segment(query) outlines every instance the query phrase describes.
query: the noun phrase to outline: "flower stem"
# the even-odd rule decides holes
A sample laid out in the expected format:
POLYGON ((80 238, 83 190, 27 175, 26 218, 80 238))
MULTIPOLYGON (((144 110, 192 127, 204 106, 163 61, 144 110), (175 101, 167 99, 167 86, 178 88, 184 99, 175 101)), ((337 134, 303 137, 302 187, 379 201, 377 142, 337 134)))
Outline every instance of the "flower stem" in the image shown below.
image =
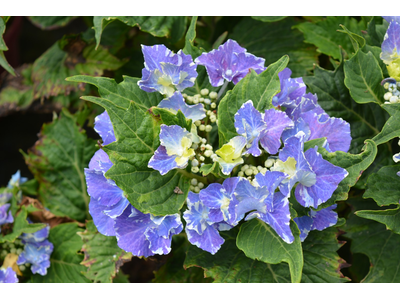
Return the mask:
POLYGON ((230 81, 225 80, 224 84, 223 85, 219 91, 217 96, 217 100, 219 100, 219 99, 224 92, 229 82, 230 81))

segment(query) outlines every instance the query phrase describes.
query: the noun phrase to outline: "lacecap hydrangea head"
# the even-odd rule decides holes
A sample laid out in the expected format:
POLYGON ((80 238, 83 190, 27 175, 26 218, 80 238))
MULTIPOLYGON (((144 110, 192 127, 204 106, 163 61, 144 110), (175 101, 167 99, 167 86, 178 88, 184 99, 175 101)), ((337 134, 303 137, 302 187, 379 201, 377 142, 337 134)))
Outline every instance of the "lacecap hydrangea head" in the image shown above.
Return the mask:
POLYGON ((182 50, 175 54, 164 45, 146 46, 142 45, 142 50, 145 62, 144 61, 145 68, 142 69, 142 80, 138 81, 138 84, 141 89, 147 92, 158 92, 169 97, 173 95, 175 91, 181 91, 194 85, 194 82, 197 76, 196 65, 193 61, 191 56, 183 53, 182 50))
POLYGON ((197 64, 205 66, 209 77, 209 80, 212 86, 217 87, 223 85, 225 80, 236 84, 249 73, 249 69, 253 69, 258 74, 267 69, 264 67, 265 59, 257 57, 247 52, 247 50, 239 45, 236 41, 230 39, 222 45, 208 53, 201 54, 195 61, 197 64))

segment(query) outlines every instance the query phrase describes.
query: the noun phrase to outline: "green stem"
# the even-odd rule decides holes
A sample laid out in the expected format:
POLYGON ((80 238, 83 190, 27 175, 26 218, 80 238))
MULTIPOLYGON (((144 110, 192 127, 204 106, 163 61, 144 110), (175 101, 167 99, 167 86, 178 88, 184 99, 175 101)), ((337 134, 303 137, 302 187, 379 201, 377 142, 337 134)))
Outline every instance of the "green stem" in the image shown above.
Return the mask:
POLYGON ((224 84, 223 85, 219 91, 217 96, 217 100, 219 100, 219 99, 224 92, 227 87, 229 83, 229 81, 225 80, 224 84))
POLYGON ((183 169, 178 169, 177 171, 185 176, 189 178, 195 178, 199 181, 205 184, 208 184, 207 179, 208 178, 204 177, 191 173, 190 173, 183 169))

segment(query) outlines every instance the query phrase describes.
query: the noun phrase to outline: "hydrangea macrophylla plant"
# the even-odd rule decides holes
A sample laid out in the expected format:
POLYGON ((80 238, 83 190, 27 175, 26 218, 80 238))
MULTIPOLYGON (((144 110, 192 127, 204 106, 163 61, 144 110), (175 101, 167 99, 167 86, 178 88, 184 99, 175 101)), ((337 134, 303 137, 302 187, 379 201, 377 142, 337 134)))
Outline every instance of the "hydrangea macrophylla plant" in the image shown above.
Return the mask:
POLYGON ((142 71, 142 80, 138 81, 138 84, 140 88, 147 92, 158 92, 170 98, 176 90, 181 91, 188 87, 192 87, 197 76, 196 65, 193 61, 191 56, 185 54, 180 50, 177 54, 174 53, 163 45, 146 46, 142 45, 142 50, 145 62, 145 67, 142 71))
POLYGON ((6 268, 0 268, 0 283, 17 283, 18 281, 18 279, 15 271, 10 267, 6 268))
MULTIPOLYGON (((87 190, 90 197, 89 208, 93 221, 99 232, 105 235, 117 237, 119 247, 135 255, 148 257, 157 254, 169 254, 172 236, 182 231, 183 227, 178 214, 159 217, 143 213, 133 207, 124 195, 123 191, 116 185, 114 181, 105 177, 105 173, 111 168, 113 164, 104 150, 99 149, 92 158, 89 164, 89 168, 85 169, 85 174, 87 185, 87 190)), ((105 111, 100 118, 96 118, 95 129, 99 134, 103 140, 103 145, 106 145, 116 140, 112 125, 109 121, 109 116, 105 111)))
POLYGON ((265 59, 257 57, 247 52, 247 50, 239 45, 236 41, 230 39, 218 48, 208 53, 204 53, 195 59, 195 63, 205 66, 212 86, 217 87, 223 85, 225 80, 228 82, 232 82, 236 84, 247 75, 247 74, 251 68, 259 74, 267 68, 264 67, 265 59))

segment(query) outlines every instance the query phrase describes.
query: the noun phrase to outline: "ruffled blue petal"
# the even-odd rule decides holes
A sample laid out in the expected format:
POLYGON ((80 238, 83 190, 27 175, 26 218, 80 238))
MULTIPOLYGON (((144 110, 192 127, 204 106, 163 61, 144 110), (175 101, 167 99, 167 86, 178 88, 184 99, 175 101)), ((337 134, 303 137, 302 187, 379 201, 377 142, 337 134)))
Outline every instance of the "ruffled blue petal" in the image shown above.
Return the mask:
POLYGON ((220 235, 217 228, 217 224, 207 227, 201 235, 196 232, 195 230, 191 230, 186 227, 185 229, 188 239, 191 244, 195 245, 201 249, 206 251, 212 254, 214 254, 220 249, 222 244, 224 243, 224 239, 220 235))
POLYGON ((209 219, 209 215, 210 209, 203 203, 200 200, 199 194, 196 194, 190 191, 188 194, 187 200, 188 210, 184 211, 183 217, 186 222, 186 229, 192 230, 197 232, 200 236, 209 225, 215 223, 209 219))
POLYGON ((0 226, 4 224, 11 223, 14 221, 11 211, 8 212, 9 207, 10 209, 11 204, 5 204, 1 206, 0 207, 0 226))
POLYGON ((0 283, 17 283, 18 281, 18 279, 15 271, 10 267, 9 267, 6 269, 0 268, 0 283))
POLYGON ((306 238, 311 230, 313 224, 313 220, 311 217, 307 216, 301 216, 303 217, 298 217, 294 218, 294 220, 296 223, 300 231, 300 240, 303 242, 306 238))
POLYGON ((271 103, 275 106, 279 106, 290 107, 294 105, 294 100, 299 97, 303 96, 306 90, 306 87, 304 83, 302 78, 290 78, 292 71, 288 68, 286 68, 278 74, 280 81, 281 92, 274 96, 271 103))
POLYGON ((15 186, 19 186, 28 180, 27 178, 23 177, 21 177, 20 172, 20 170, 19 170, 14 174, 13 174, 7 186, 7 188, 11 189, 12 188, 15 186))
POLYGON ((380 57, 386 65, 387 64, 400 57, 400 24, 397 22, 391 22, 389 25, 387 32, 386 32, 384 40, 381 46, 382 50, 380 57))
POLYGON ((254 210, 259 211, 265 213, 269 210, 272 210, 272 200, 273 194, 270 194, 267 187, 256 187, 251 184, 247 179, 243 178, 238 183, 234 194, 236 198, 239 202, 236 208, 236 212, 239 219, 243 218, 244 214, 250 211, 254 210))
POLYGON ((115 223, 114 219, 109 216, 105 214, 105 211, 110 209, 110 207, 109 206, 101 205, 98 201, 94 200, 91 199, 89 203, 89 212, 92 217, 94 223, 99 232, 104 235, 109 236, 115 236, 116 234, 114 229, 114 225, 115 223))
POLYGON ((102 171, 104 173, 108 171, 112 166, 113 164, 104 150, 100 149, 96 151, 89 163, 89 169, 98 171, 102 171))
POLYGON ((41 242, 47 239, 48 235, 49 235, 50 227, 49 225, 45 225, 47 226, 37 232, 31 233, 23 233, 20 237, 24 243, 36 243, 41 242))
POLYGON ((149 161, 148 166, 150 168, 152 168, 159 171, 161 175, 164 175, 173 169, 178 168, 178 166, 175 159, 177 157, 173 156, 169 156, 167 153, 166 147, 162 146, 157 147, 159 148, 154 152, 154 154, 149 161))
POLYGON ((113 127, 109 116, 106 110, 103 113, 97 116, 96 115, 94 126, 95 131, 99 134, 103 141, 103 145, 107 145, 115 141, 117 141, 116 140, 113 127))
POLYGON ((194 121, 201 120, 206 117, 205 109, 203 104, 189 105, 185 102, 181 93, 179 92, 175 92, 170 98, 163 100, 159 103, 158 107, 169 109, 173 111, 175 114, 179 109, 184 114, 186 118, 191 119, 194 123, 194 121))
POLYGON ((37 273, 43 276, 47 274, 47 269, 50 265, 50 256, 53 251, 53 244, 47 240, 37 243, 28 243, 26 244, 23 252, 19 256, 17 262, 18 265, 26 263, 32 263, 31 270, 34 274, 37 273))
POLYGON ((392 23, 390 22, 395 22, 400 23, 400 16, 382 16, 382 18, 384 18, 387 22, 392 23))
POLYGON ((338 219, 338 214, 334 211, 332 210, 336 209, 337 205, 336 204, 329 207, 316 211, 311 210, 309 214, 313 219, 313 223, 311 229, 312 230, 317 230, 321 231, 336 224, 338 219))

